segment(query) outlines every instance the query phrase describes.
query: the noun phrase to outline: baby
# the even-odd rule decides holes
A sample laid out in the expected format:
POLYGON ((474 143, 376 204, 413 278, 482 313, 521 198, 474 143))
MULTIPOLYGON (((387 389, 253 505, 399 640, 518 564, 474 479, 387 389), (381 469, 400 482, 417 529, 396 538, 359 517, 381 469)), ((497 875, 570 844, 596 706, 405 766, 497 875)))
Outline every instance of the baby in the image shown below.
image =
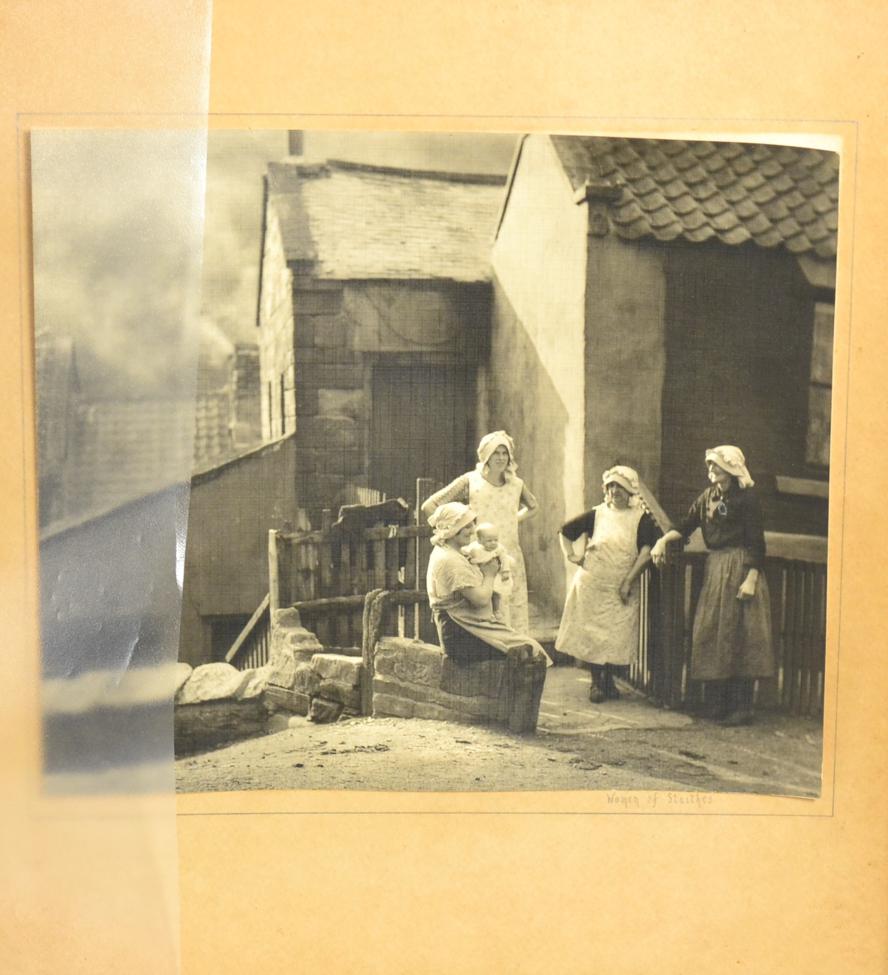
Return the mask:
POLYGON ((498 532, 495 526, 489 523, 482 523, 476 527, 476 541, 462 548, 462 552, 474 565, 482 565, 493 559, 499 559, 499 569, 494 579, 492 599, 494 614, 508 624, 508 597, 513 588, 512 568, 514 560, 500 542, 498 532))

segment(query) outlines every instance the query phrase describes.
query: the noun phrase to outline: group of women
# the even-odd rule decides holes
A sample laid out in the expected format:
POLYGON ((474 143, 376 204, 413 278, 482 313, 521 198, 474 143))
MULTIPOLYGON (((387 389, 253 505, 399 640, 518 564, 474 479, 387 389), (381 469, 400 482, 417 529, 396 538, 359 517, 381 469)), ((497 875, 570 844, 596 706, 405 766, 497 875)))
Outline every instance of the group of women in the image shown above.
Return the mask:
MULTIPOLYGON (((575 566, 554 648, 588 664, 592 673, 590 700, 596 704, 620 697, 614 678, 634 661, 639 642, 639 577, 648 564, 664 565, 668 545, 701 529, 708 553, 693 627, 690 679, 707 681, 708 695, 715 698, 714 715, 729 725, 752 721, 754 680, 774 675, 769 596, 763 569, 765 550, 761 510, 742 450, 726 445, 706 450, 705 459, 709 482, 678 526, 663 533, 643 504, 638 474, 630 467, 615 464, 602 474, 603 502, 560 526, 559 541, 564 557, 575 566)), ((537 515, 539 503, 517 473, 515 445, 506 432, 497 430, 480 440, 477 466, 425 500, 421 508, 432 528, 433 549, 427 573, 428 596, 443 650, 461 662, 488 659, 498 654, 547 656, 541 645, 529 636, 526 568, 519 540, 519 524, 537 515), (475 531, 497 538, 508 556, 510 585, 506 596, 496 582, 504 559, 471 560, 470 556, 475 531)))

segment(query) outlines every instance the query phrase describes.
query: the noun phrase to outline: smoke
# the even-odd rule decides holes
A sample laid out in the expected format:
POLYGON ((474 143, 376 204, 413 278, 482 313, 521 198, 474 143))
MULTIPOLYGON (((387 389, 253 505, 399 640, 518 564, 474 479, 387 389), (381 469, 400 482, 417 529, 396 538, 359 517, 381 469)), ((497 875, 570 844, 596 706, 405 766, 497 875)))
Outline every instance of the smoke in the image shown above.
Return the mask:
POLYGON ((197 351, 206 136, 199 132, 46 131, 33 132, 31 145, 36 326, 57 335, 71 335, 77 350, 82 390, 87 398, 191 395, 197 351))

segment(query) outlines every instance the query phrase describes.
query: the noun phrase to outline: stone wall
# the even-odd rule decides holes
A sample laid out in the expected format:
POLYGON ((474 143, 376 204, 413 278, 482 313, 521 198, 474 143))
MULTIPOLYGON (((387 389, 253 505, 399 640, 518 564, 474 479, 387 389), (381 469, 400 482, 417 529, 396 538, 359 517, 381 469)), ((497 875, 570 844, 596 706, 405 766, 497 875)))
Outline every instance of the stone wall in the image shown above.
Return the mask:
POLYGON ((584 300, 586 285, 586 207, 575 204, 571 188, 547 136, 531 136, 525 139, 492 255, 494 283, 490 352, 482 372, 480 414, 487 429, 506 429, 515 439, 519 472, 541 503, 538 516, 521 526, 521 542, 526 561, 530 602, 553 618, 561 613, 566 585, 566 567, 557 542, 557 530, 565 520, 583 510, 586 495, 583 464, 586 417, 584 409, 584 300))
POLYGON ((293 437, 286 437, 197 476, 191 482, 180 640, 180 659, 195 666, 212 661, 210 625, 213 618, 237 616, 249 618, 268 592, 268 531, 273 528, 289 530, 296 515, 296 446, 293 437))
POLYGON ((412 717, 456 722, 503 725, 515 732, 532 732, 536 726, 546 669, 545 659, 532 660, 529 654, 521 661, 509 660, 505 657, 473 664, 455 664, 440 648, 414 640, 390 637, 378 640, 373 655, 372 698, 372 716, 412 717))

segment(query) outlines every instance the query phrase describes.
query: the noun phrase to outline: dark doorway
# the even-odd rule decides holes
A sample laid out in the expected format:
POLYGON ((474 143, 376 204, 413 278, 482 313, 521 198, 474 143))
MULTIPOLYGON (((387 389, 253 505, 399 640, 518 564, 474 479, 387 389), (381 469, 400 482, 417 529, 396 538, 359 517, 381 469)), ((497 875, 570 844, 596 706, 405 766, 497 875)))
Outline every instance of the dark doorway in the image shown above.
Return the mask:
POLYGON ((413 503, 416 478, 427 477, 444 484, 467 470, 471 460, 473 429, 471 419, 475 401, 474 375, 465 367, 377 364, 373 368, 372 389, 372 416, 370 436, 370 485, 390 496, 400 496, 413 503))

